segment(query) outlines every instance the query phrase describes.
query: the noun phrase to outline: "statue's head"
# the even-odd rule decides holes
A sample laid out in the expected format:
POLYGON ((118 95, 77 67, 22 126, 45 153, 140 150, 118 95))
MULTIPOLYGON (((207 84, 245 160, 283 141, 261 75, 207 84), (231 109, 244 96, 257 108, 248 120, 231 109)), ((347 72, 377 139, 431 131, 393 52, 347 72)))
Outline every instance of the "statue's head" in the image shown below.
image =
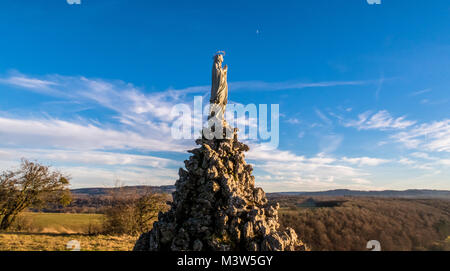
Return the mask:
POLYGON ((225 54, 225 52, 223 51, 219 51, 215 54, 214 58, 214 62, 217 62, 222 63, 223 61, 223 57, 225 54))

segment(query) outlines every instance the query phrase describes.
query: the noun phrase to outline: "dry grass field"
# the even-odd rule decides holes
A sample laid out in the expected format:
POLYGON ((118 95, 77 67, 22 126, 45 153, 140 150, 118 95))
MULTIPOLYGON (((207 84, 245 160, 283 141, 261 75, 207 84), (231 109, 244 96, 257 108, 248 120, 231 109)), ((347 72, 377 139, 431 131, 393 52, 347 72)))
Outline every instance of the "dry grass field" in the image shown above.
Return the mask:
POLYGON ((23 224, 18 227, 23 227, 25 231, 32 232, 47 233, 84 234, 90 233, 95 229, 101 227, 103 216, 102 214, 88 214, 66 213, 40 213, 26 212, 20 215, 18 223, 23 224))
POLYGON ((0 233, 0 251, 68 251, 67 244, 70 240, 75 240, 79 242, 81 251, 128 251, 132 249, 137 238, 133 236, 115 236, 97 235, 67 234, 43 233, 0 233))
POLYGON ((20 216, 14 231, 0 233, 0 250, 5 251, 59 251, 70 250, 65 247, 70 240, 77 240, 80 244, 81 251, 126 251, 132 249, 138 236, 111 236, 99 234, 90 234, 89 231, 94 231, 100 228, 104 216, 100 214, 83 214, 61 213, 36 213, 26 212, 20 216))

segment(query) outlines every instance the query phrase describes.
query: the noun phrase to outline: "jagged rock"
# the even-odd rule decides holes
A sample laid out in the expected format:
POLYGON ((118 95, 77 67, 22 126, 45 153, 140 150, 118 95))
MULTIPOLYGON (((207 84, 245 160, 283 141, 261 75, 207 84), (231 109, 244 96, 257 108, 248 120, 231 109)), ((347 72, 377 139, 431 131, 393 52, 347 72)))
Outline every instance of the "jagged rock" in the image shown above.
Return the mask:
POLYGON ((236 128, 233 135, 231 139, 218 139, 208 140, 204 138, 195 141, 199 147, 189 151, 192 155, 185 163, 186 170, 180 169, 170 210, 165 213, 160 213, 150 232, 142 234, 135 245, 134 250, 167 251, 237 251, 241 250, 260 251, 305 250, 306 246, 299 240, 294 230, 289 228, 283 232, 279 232, 278 214, 279 204, 269 204, 263 189, 254 187, 255 178, 252 174, 253 167, 246 163, 244 152, 249 150, 248 146, 238 141, 236 128))
POLYGON ((198 239, 197 238, 194 242, 193 246, 193 250, 196 251, 201 251, 203 247, 203 246, 202 242, 198 239))

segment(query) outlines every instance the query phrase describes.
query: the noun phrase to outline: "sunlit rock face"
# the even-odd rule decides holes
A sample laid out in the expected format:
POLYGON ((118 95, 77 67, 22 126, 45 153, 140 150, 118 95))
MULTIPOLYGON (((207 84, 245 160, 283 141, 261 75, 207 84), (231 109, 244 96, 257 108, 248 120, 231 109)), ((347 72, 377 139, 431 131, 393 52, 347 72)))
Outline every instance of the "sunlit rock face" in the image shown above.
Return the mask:
POLYGON ((189 151, 192 155, 185 163, 186 170, 180 169, 170 210, 165 213, 160 213, 150 232, 142 234, 135 245, 134 250, 153 251, 283 251, 306 250, 305 246, 298 238, 294 230, 289 228, 284 231, 279 231, 278 214, 279 204, 269 204, 264 191, 260 188, 256 187, 251 165, 246 163, 244 152, 250 150, 248 146, 238 141, 236 128, 232 139, 218 139, 208 140, 204 138, 195 141, 199 147, 189 151))

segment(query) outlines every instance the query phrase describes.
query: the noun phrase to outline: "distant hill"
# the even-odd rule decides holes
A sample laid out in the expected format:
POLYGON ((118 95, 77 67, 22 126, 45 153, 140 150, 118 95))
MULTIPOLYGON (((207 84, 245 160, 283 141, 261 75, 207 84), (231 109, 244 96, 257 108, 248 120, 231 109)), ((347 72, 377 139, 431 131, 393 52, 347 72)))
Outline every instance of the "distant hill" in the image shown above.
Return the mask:
POLYGON ((133 192, 138 194, 142 194, 150 190, 155 192, 162 193, 171 193, 176 190, 174 185, 166 185, 164 186, 126 186, 118 188, 86 188, 72 189, 71 191, 73 195, 80 196, 101 196, 110 194, 112 191, 120 189, 128 193, 132 193, 133 192))
MULTIPOLYGON (((319 196, 326 196, 339 197, 343 196, 360 197, 379 197, 402 198, 439 198, 450 199, 450 190, 434 190, 422 189, 398 190, 368 191, 341 189, 336 190, 314 192, 289 192, 267 193, 270 197, 283 196, 304 196, 308 197, 319 196)), ((163 186, 127 186, 120 188, 128 192, 143 193, 149 189, 156 192, 163 193, 171 193, 176 190, 174 185, 167 185, 163 186)), ((110 194, 113 190, 119 188, 81 188, 79 189, 71 189, 72 193, 76 195, 94 196, 98 196, 110 194)))
POLYGON ((305 196, 309 197, 316 196, 328 196, 339 197, 343 196, 358 197, 379 197, 402 198, 441 198, 450 199, 450 190, 436 190, 418 189, 402 190, 404 191, 396 190, 370 191, 351 190, 345 189, 338 189, 334 190, 315 192, 289 192, 271 193, 273 197, 277 195, 294 196, 305 196))

